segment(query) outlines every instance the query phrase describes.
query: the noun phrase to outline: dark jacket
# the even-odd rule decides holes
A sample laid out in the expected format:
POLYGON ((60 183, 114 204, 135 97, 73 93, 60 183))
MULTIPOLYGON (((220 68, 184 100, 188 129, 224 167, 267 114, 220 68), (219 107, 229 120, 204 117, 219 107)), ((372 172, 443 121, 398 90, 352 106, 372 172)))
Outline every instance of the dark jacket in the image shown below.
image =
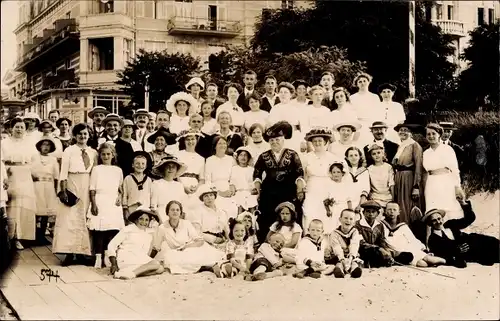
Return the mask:
MULTIPOLYGON (((269 101, 267 97, 262 97, 260 108, 260 109, 265 111, 270 112, 273 106, 269 101)), ((276 97, 275 101, 275 105, 279 103, 280 103, 279 97, 276 97)))
MULTIPOLYGON (((249 104, 249 100, 245 95, 244 89, 243 91, 239 96, 237 100, 237 105, 242 108, 244 112, 249 111, 250 109, 249 104)), ((257 93, 256 89, 254 89, 253 92, 257 93)))
POLYGON ((121 168, 123 173, 123 177, 125 177, 131 173, 132 173, 132 164, 134 156, 134 151, 132 145, 128 142, 125 141, 118 137, 115 142, 115 148, 117 156, 117 165, 121 168))
MULTIPOLYGON (((392 164, 392 161, 397 151, 399 145, 389 140, 385 139, 383 142, 385 152, 386 154, 388 164, 392 164)), ((371 156, 368 151, 369 149, 369 145, 368 145, 363 148, 363 149, 365 157, 367 163, 367 167, 374 164, 373 158, 371 156)))

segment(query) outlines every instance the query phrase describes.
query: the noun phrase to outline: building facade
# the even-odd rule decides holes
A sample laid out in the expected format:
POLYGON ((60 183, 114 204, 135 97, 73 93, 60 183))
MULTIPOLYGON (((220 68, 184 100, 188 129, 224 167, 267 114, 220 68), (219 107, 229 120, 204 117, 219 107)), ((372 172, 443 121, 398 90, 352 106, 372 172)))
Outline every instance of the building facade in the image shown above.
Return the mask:
POLYGON ((16 77, 10 87, 13 95, 29 100, 29 109, 40 113, 41 117, 46 117, 51 109, 60 109, 63 114, 77 122, 86 120, 85 111, 97 105, 104 106, 113 112, 118 112, 130 101, 115 83, 117 75, 140 48, 150 51, 188 52, 207 61, 209 55, 220 51, 228 44, 236 45, 246 43, 251 37, 255 21, 265 8, 277 8, 309 5, 308 1, 277 0, 273 1, 193 0, 134 0, 126 1, 104 0, 32 0, 19 2, 19 24, 15 30, 17 48, 16 77))

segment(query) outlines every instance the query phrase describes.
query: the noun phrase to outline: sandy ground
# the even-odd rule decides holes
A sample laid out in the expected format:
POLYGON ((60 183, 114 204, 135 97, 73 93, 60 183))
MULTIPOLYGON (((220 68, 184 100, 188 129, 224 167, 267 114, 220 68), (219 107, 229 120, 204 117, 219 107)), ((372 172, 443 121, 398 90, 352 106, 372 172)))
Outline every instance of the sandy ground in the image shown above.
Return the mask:
MULTIPOLYGON (((289 275, 260 282, 247 282, 238 277, 232 280, 218 279, 209 272, 186 276, 163 275, 126 281, 113 281, 97 282, 97 286, 142 315, 144 319, 267 320, 458 320, 500 319, 499 285, 500 266, 486 267, 470 263, 467 269, 458 269, 451 267, 430 268, 424 271, 435 272, 454 277, 454 279, 415 270, 405 267, 365 270, 361 279, 336 279, 332 277, 298 280, 289 275)), ((498 192, 491 196, 476 195, 471 199, 478 218, 469 230, 499 237, 500 196, 498 192)))

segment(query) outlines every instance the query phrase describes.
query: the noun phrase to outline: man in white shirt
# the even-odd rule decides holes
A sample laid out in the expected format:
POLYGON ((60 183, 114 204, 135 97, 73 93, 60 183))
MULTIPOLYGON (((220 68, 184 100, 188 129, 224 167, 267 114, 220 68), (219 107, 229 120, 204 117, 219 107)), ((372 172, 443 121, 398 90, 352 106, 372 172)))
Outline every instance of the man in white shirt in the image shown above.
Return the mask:
POLYGON ((257 82, 257 74, 252 70, 248 70, 244 75, 244 80, 243 78, 244 85, 244 89, 243 91, 238 98, 237 103, 243 110, 245 112, 250 110, 249 103, 248 105, 248 100, 250 96, 255 90, 255 85, 257 82))
POLYGON ((145 136, 147 132, 146 127, 149 120, 149 112, 145 109, 139 109, 135 112, 134 117, 135 126, 137 127, 132 137, 135 140, 141 144, 142 149, 144 148, 145 136))

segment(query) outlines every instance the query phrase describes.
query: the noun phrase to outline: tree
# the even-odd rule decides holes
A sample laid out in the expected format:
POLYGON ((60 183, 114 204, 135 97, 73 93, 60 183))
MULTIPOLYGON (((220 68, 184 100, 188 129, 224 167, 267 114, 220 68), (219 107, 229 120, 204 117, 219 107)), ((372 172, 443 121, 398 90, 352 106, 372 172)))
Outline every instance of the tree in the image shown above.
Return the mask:
MULTIPOLYGON (((409 11, 407 2, 395 1, 317 1, 315 7, 305 10, 273 10, 262 16, 256 23, 256 31, 250 45, 259 55, 266 57, 276 52, 288 54, 322 46, 335 46, 348 49, 350 60, 366 62, 367 71, 374 77, 373 91, 382 82, 393 82, 400 88, 396 93, 396 98, 402 101, 408 94, 408 48, 409 44, 408 21, 409 11)), ((424 100, 435 99, 444 95, 449 85, 453 82, 455 66, 447 60, 447 56, 453 53, 450 37, 441 33, 439 28, 425 19, 424 6, 431 4, 418 1, 416 13, 416 71, 417 95, 424 100)))
POLYGON ((460 93, 461 100, 464 104, 464 107, 475 108, 481 106, 487 105, 498 108, 499 104, 499 74, 498 65, 499 57, 498 53, 499 43, 499 29, 500 25, 498 24, 479 26, 469 33, 470 37, 469 46, 465 48, 460 58, 468 62, 468 68, 461 72, 459 79, 460 93))
POLYGON ((192 75, 200 72, 200 58, 194 58, 190 55, 182 54, 178 53, 172 54, 165 51, 159 52, 148 52, 141 49, 132 62, 128 63, 124 71, 118 73, 118 79, 117 84, 124 86, 124 92, 132 97, 130 102, 141 107, 138 108, 143 108, 144 104, 144 96, 146 81, 149 86, 150 106, 150 111, 157 111, 165 106, 167 99, 174 93, 180 91, 185 91, 184 86, 192 75))

